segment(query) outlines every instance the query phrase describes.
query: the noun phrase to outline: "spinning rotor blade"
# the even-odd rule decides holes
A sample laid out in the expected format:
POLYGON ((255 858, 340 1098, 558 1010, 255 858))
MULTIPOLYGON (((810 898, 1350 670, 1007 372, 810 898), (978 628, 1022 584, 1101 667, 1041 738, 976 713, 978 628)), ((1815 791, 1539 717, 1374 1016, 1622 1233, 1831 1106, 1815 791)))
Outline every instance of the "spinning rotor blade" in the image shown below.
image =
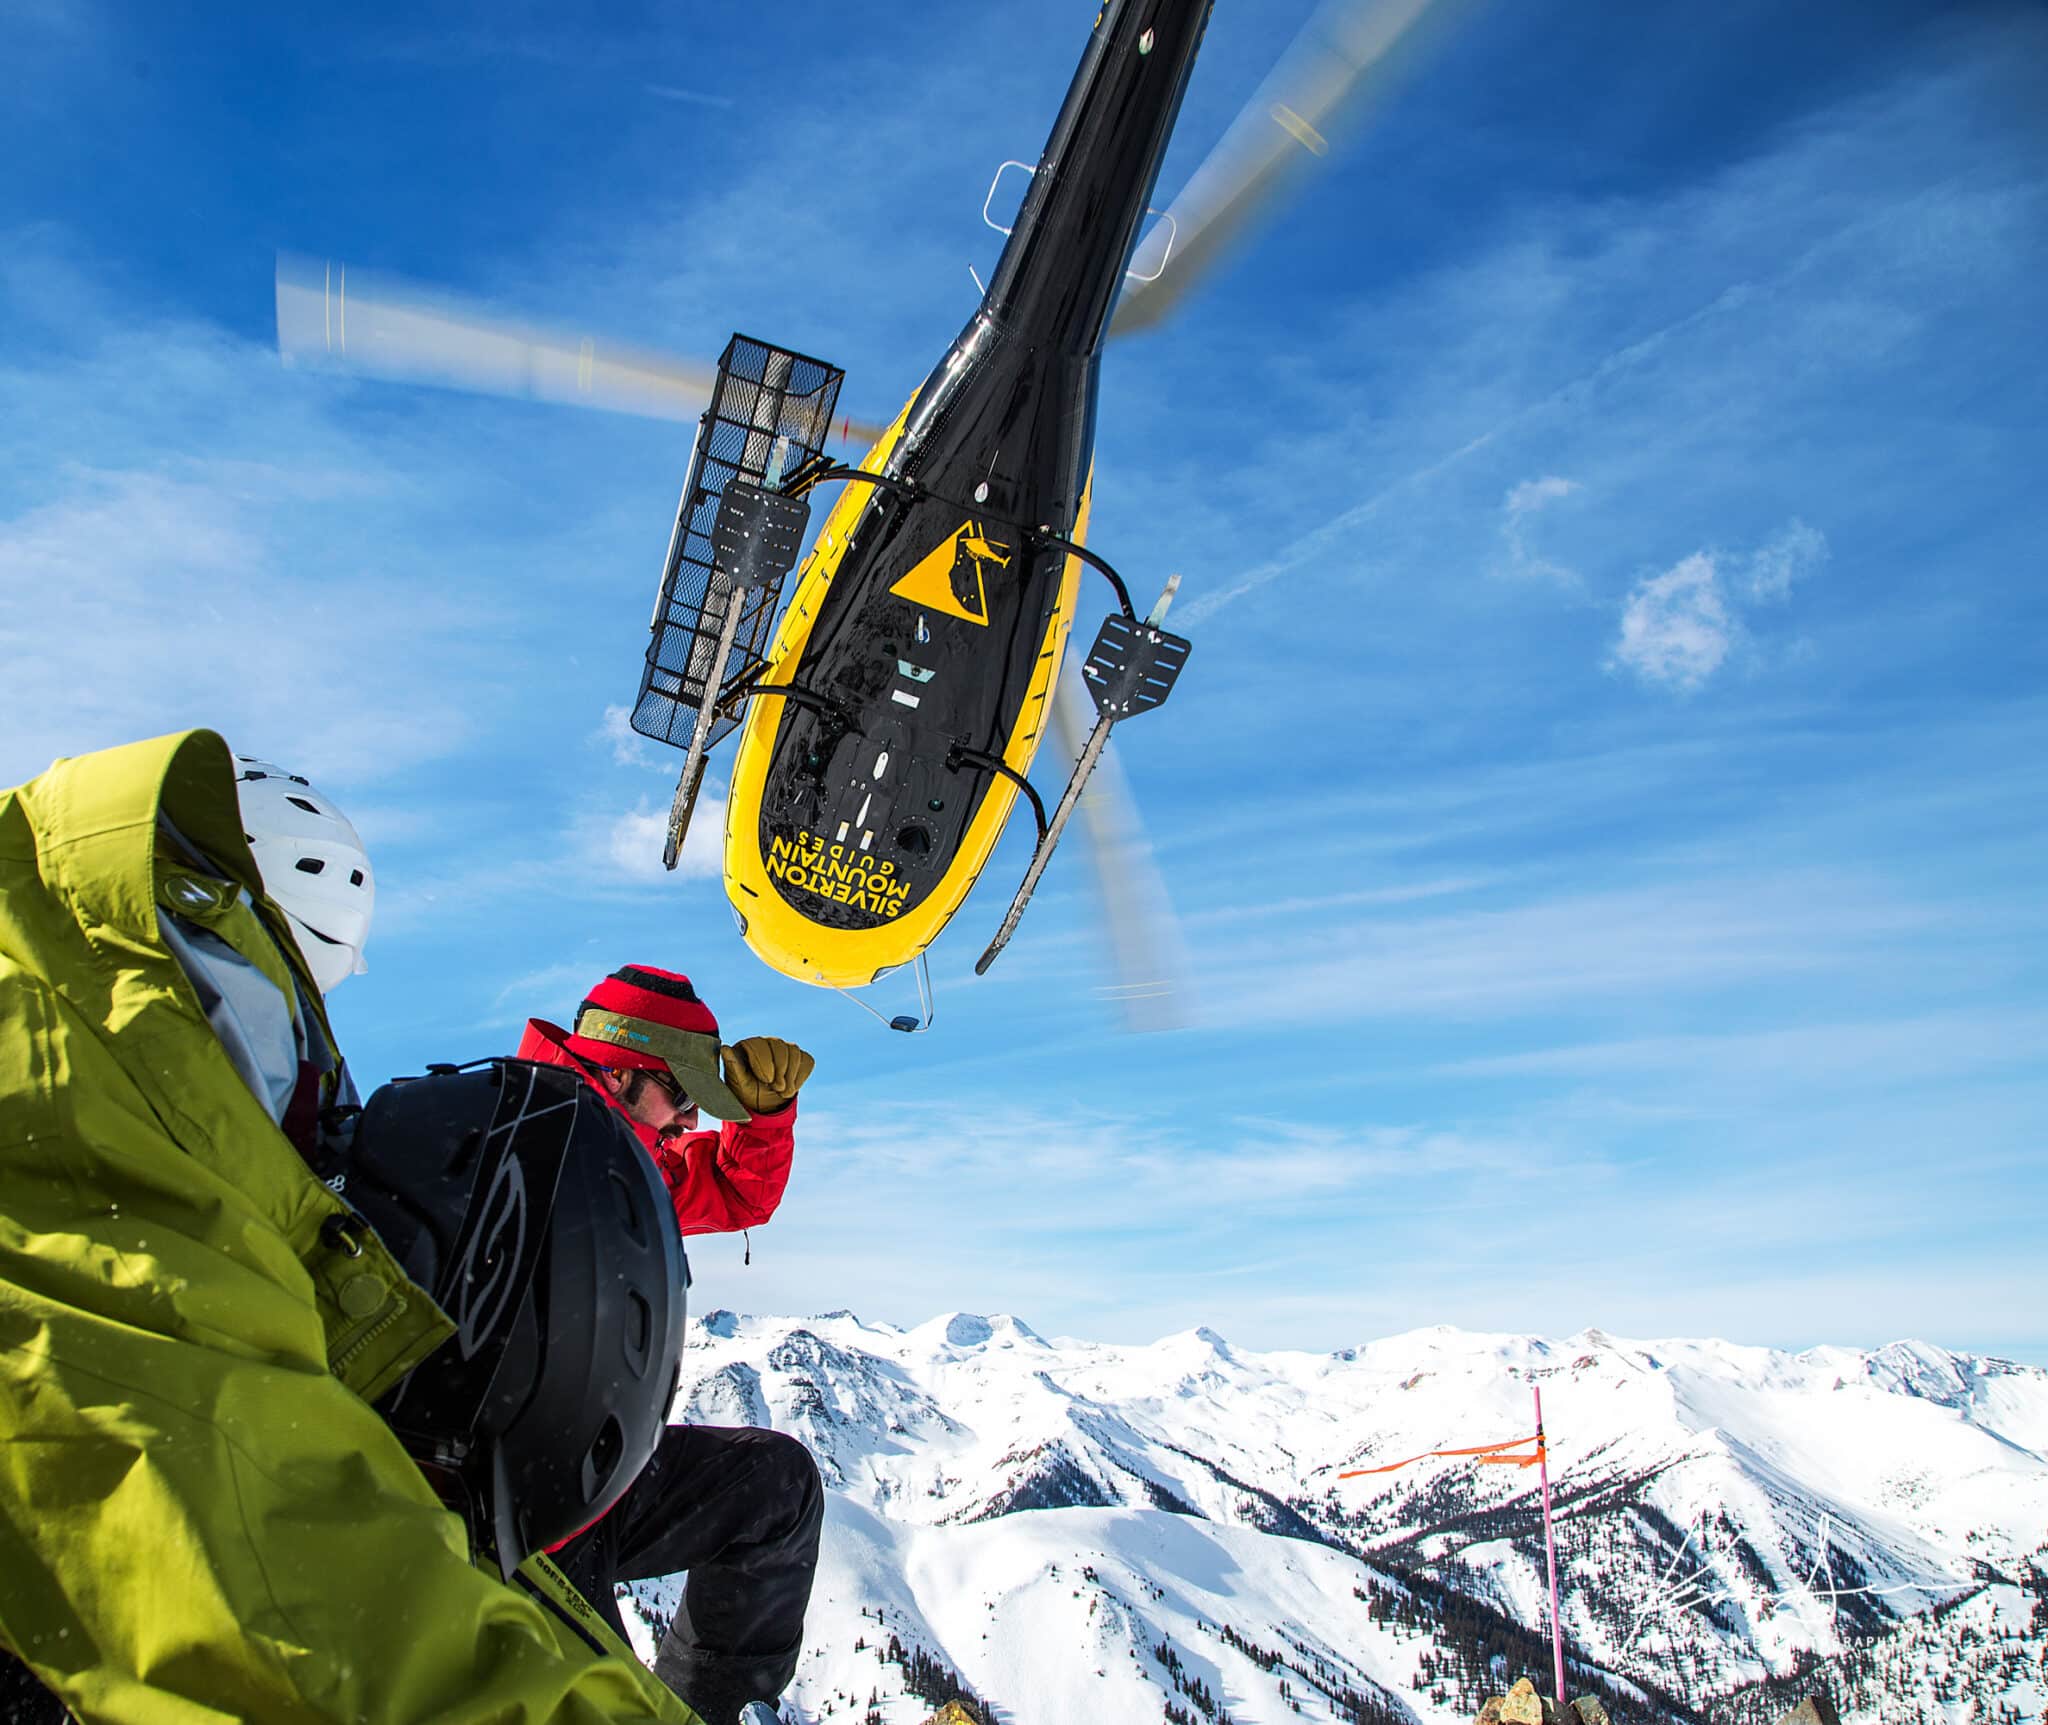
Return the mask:
POLYGON ((689 419, 702 411, 716 380, 716 367, 605 346, 581 335, 545 331, 496 320, 453 299, 349 270, 343 263, 279 255, 276 282, 278 343, 286 361, 326 364, 382 379, 433 383, 475 392, 546 400, 672 419, 689 419))
MULTIPOLYGON (((1142 1032, 1185 1028, 1192 1022, 1184 942, 1112 742, 1101 756, 1079 803, 1110 946, 1113 980, 1096 991, 1120 1003, 1127 1029, 1142 1032)), ((1079 667, 1071 651, 1055 688, 1054 719, 1060 748, 1071 759, 1079 756, 1093 720, 1079 667)))
POLYGON ((1354 106, 1369 72, 1379 68, 1431 5, 1433 0, 1325 0, 1166 213, 1138 247, 1110 327, 1112 337, 1147 328, 1163 319, 1206 273, 1305 158, 1328 154, 1329 134, 1354 106))
MULTIPOLYGON (((276 275, 277 342, 284 361, 329 367, 387 380, 433 384, 478 393, 526 398, 672 420, 695 419, 708 402, 717 377, 716 366, 597 341, 579 334, 537 328, 499 320, 460 300, 349 269, 343 263, 279 254, 276 275)), ((882 428, 848 421, 842 429, 851 439, 873 441, 882 428)))

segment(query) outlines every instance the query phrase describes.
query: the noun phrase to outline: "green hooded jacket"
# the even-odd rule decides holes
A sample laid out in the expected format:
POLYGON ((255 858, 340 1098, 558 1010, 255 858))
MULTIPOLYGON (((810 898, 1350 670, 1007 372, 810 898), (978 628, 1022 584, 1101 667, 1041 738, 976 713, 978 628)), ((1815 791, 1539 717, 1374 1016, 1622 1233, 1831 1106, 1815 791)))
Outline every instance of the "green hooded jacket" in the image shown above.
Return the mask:
POLYGON ((447 1319, 370 1238, 323 1244, 322 1224, 346 1209, 312 1174, 230 1062, 158 925, 159 903, 201 923, 263 967, 302 963, 285 923, 265 898, 240 826, 231 756, 218 735, 197 730, 66 761, 0 797, 0 1646, 21 1657, 82 1721, 161 1725, 233 1720, 458 1725, 487 1721, 695 1721, 541 1558, 506 1583, 473 1563, 466 1536, 370 1404, 450 1333, 447 1319), (251 892, 185 869, 163 821, 251 892))

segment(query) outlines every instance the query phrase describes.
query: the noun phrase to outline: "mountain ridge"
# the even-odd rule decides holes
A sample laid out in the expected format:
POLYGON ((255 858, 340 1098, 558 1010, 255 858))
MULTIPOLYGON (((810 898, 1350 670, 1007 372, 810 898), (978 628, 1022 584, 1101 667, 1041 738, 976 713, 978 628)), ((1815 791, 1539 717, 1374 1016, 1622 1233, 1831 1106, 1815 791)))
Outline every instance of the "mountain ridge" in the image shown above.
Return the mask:
MULTIPOLYGON (((1328 1353, 1244 1350, 1203 1326, 1134 1347, 1044 1336, 1007 1314, 944 1313, 906 1330, 844 1313, 782 1319, 713 1311, 693 1326, 675 1417, 777 1425, 810 1445, 830 1488, 825 1558, 789 1713, 806 1723, 848 1716, 882 1725, 920 1719, 908 1669, 949 1671, 1013 1725, 1080 1717, 1450 1722, 1523 1671, 1548 1672, 1542 1521, 1534 1472, 1440 1457, 1353 1482, 1338 1473, 1534 1432, 1532 1388, 1544 1392, 1567 1645, 1621 1719, 1761 1723, 1800 1680, 1831 1682, 1848 1721, 1876 1694, 1910 1693, 1926 1719, 2041 1716, 2048 1581, 2048 1371, 1918 1341, 1786 1351, 1702 1337, 1633 1341, 1592 1326, 1560 1339, 1429 1326, 1328 1353)), ((647 1623, 672 1608, 672 1584, 635 1587, 647 1623)))

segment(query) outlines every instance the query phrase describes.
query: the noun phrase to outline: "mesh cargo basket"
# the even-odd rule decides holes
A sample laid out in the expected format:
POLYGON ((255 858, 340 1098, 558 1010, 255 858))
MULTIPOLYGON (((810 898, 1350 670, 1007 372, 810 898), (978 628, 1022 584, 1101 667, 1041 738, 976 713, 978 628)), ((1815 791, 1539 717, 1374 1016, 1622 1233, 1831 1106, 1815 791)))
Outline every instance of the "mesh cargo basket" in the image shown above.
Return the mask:
MULTIPOLYGON (((748 590, 734 646, 723 666, 713 665, 731 581, 716 565, 712 534, 726 485, 738 477, 772 490, 803 464, 823 454, 844 373, 831 365, 736 334, 723 354, 711 403, 702 418, 664 569, 642 681, 631 718, 635 732, 686 749, 708 684, 714 691, 760 659, 782 595, 780 582, 748 590)), ((716 714, 709 740, 713 745, 734 727, 735 717, 716 714)))

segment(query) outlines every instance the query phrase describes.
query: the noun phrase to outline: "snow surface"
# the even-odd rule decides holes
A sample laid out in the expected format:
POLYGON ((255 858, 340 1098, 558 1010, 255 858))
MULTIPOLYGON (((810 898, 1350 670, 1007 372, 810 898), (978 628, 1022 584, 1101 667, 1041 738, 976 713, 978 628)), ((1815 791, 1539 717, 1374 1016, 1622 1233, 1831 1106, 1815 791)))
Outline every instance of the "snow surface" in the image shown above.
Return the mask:
MULTIPOLYGON (((1711 1340, 1628 1341, 1594 1329, 1560 1340, 1430 1327, 1329 1354, 1244 1351, 1204 1328, 1136 1348, 1041 1337, 1014 1317, 947 1313, 907 1331, 842 1313, 797 1320, 713 1312, 693 1326, 676 1418, 778 1426, 809 1444, 831 1489, 825 1547, 789 1718, 913 1721, 929 1710, 876 1653, 890 1638, 938 1657, 1014 1725, 1077 1719, 1154 1720, 1196 1680, 1234 1722, 1343 1719, 1346 1696, 1388 1696, 1417 1721, 1469 1720, 1480 1691, 1425 1675, 1431 1635, 1372 1615, 1366 1597, 1415 1575, 1548 1634, 1536 1472, 1445 1457, 1357 1480, 1337 1475, 1437 1450, 1527 1436, 1540 1387, 1554 1484, 1568 1647, 1619 1683, 1670 1691, 1696 1710, 1811 1653, 1901 1662, 1930 1719, 1992 1717, 1954 1709, 2002 1702, 2036 1718, 2048 1700, 2028 1562, 2048 1563, 2048 1373, 1907 1341, 1869 1352, 1827 1346, 1796 1354, 1711 1340)), ((673 1607, 673 1582, 635 1587, 648 1617, 673 1607)))

